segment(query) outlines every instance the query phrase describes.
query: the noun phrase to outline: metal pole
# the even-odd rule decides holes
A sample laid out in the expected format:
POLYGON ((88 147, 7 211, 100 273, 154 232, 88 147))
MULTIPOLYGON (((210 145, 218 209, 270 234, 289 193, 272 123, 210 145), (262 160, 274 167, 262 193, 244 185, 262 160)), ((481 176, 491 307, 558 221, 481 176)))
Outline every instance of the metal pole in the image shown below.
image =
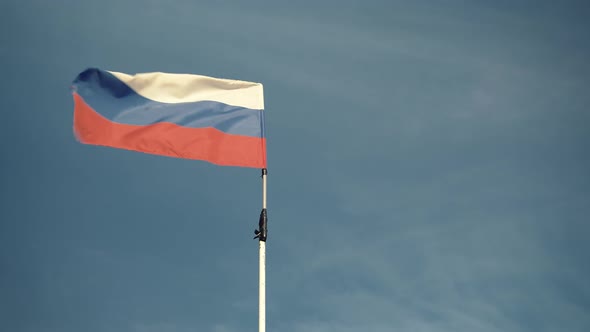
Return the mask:
POLYGON ((259 332, 265 332, 266 313, 265 306, 265 297, 266 280, 265 275, 266 263, 265 265, 266 257, 266 252, 265 247, 267 235, 267 212, 266 208, 267 192, 267 170, 265 167, 262 171, 262 182, 263 186, 262 199, 262 209, 259 220, 259 229, 255 231, 256 238, 259 238, 259 332))
POLYGON ((265 241, 259 241, 259 332, 265 332, 265 285, 265 241))

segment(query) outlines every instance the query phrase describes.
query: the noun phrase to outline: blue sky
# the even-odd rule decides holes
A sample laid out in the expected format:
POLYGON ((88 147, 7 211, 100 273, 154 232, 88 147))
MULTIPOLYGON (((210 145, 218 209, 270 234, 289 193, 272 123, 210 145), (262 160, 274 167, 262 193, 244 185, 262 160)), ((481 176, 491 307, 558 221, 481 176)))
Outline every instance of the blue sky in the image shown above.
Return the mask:
POLYGON ((257 326, 257 243, 251 239, 260 208, 260 170, 228 167, 79 144, 72 135, 73 102, 68 87, 78 73, 90 66, 129 73, 156 71, 190 73, 262 82, 265 88, 269 170, 268 330, 289 332, 370 331, 428 332, 557 331, 579 332, 590 331, 590 153, 590 84, 589 7, 584 1, 210 1, 59 1, 5 0, 0 3, 0 63, 3 69, 0 106, 3 115, 0 226, 0 330, 16 332, 126 332, 255 331, 257 326))

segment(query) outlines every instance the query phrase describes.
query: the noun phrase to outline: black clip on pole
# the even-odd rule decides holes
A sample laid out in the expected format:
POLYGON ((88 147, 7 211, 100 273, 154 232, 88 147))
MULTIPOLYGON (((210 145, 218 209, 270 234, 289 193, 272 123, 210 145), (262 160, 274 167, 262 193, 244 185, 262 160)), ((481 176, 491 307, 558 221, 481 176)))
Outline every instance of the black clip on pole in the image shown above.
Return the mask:
MULTIPOLYGON (((259 241, 261 241, 265 242, 267 238, 267 210, 265 206, 261 211, 259 219, 258 229, 254 231, 255 236, 254 239, 259 239, 259 241)), ((263 177, 268 174, 267 173, 267 169, 265 168, 263 169, 262 170, 262 177, 263 177)))

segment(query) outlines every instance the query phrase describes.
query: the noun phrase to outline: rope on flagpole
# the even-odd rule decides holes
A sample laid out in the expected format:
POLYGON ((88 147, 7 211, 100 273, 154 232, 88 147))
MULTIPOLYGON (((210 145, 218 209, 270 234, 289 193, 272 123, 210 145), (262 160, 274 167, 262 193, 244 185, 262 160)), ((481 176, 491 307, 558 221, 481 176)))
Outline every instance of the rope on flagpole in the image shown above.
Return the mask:
POLYGON ((266 207, 267 193, 267 168, 262 168, 262 182, 263 186, 262 199, 262 210, 259 219, 259 228, 255 232, 255 239, 259 238, 259 332, 265 332, 266 319, 265 298, 266 280, 265 276, 266 264, 266 250, 265 246, 267 237, 267 211, 266 207))

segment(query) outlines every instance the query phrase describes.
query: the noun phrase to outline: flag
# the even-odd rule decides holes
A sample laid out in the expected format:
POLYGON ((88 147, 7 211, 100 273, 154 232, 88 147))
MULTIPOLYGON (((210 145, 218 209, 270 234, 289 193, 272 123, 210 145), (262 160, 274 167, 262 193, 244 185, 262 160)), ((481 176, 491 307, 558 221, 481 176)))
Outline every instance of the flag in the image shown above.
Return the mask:
POLYGON ((133 75, 91 68, 79 74, 73 83, 72 90, 74 101, 74 133, 79 141, 86 144, 99 145, 179 158, 203 160, 219 165, 266 168, 266 146, 264 116, 263 86, 259 83, 215 78, 197 75, 159 73, 144 73, 133 75))

